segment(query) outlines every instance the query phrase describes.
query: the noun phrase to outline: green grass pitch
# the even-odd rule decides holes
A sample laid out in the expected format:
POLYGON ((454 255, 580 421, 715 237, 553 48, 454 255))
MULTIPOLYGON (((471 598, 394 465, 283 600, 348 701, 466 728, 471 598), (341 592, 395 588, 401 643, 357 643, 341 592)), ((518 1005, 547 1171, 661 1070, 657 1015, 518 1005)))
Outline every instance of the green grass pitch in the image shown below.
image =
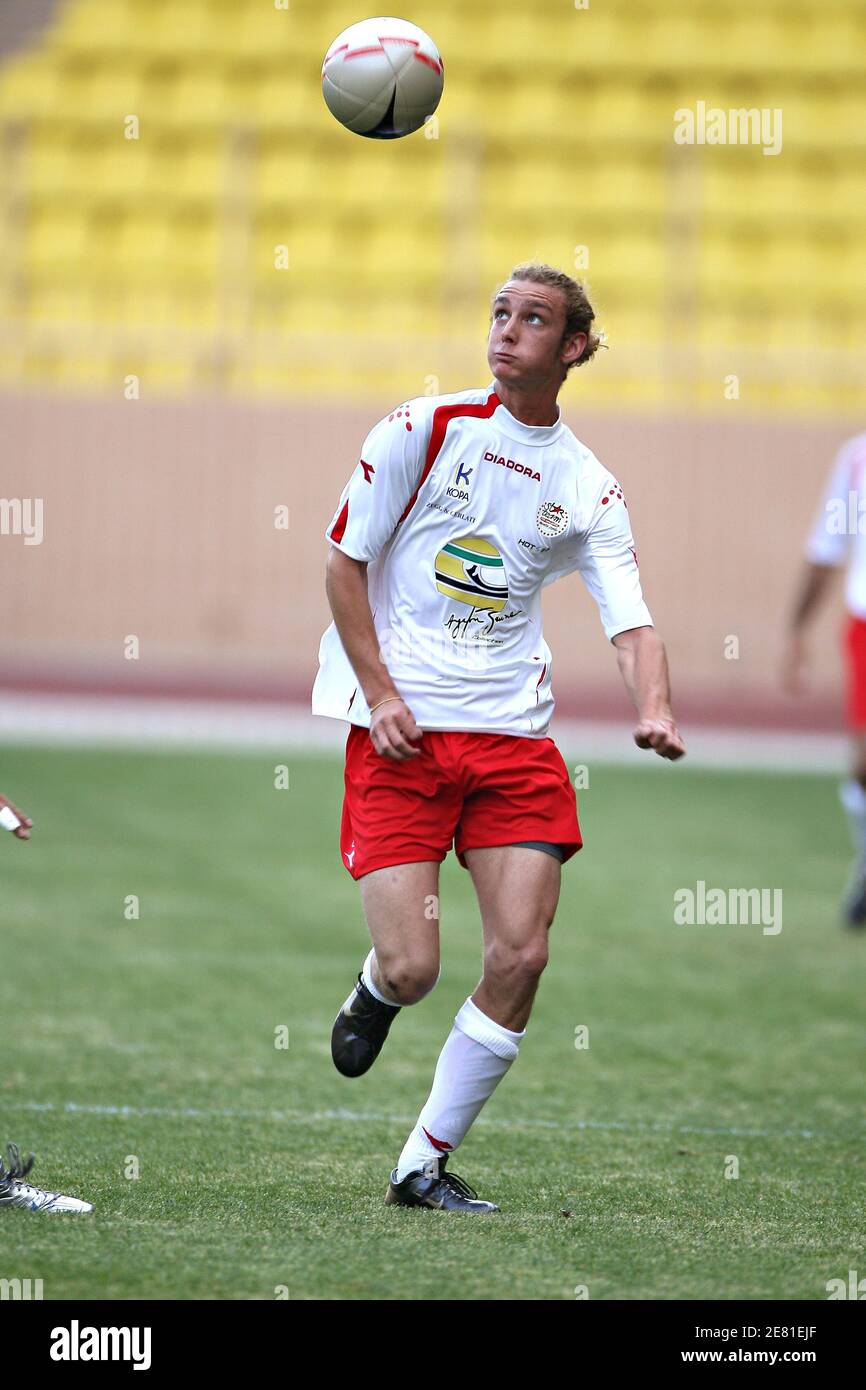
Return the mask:
POLYGON ((847 864, 847 838, 832 776, 707 772, 650 758, 636 769, 590 763, 590 786, 578 795, 586 848, 566 867, 550 957, 519 1059, 492 1098, 451 1165, 503 1212, 477 1219, 383 1206, 389 1171, 422 1104, 455 1012, 480 977, 480 929, 469 875, 449 856, 442 874, 443 973, 435 993, 401 1014, 373 1071, 355 1082, 339 1077, 330 1062, 329 1029, 369 947, 357 890, 338 858, 341 761, 302 753, 197 755, 12 747, 3 754, 0 784, 37 822, 31 843, 0 842, 2 913, 0 1137, 37 1152, 36 1182, 93 1200, 96 1214, 80 1218, 0 1211, 0 1277, 42 1278, 45 1298, 105 1298, 354 1299, 570 1299, 585 1285, 590 1299, 826 1299, 826 1281, 866 1267, 863 1208, 862 1008, 866 939, 838 926, 837 901, 847 864), (702 879, 709 887, 782 888, 783 931, 771 937, 758 925, 676 926, 672 895, 702 879), (289 790, 274 788, 274 765, 290 766, 289 790), (589 1028, 589 1048, 575 1049, 577 1026, 589 1028), (131 894, 141 902, 138 920, 123 915, 131 894), (274 1046, 279 1027, 288 1028, 289 1048, 274 1046))

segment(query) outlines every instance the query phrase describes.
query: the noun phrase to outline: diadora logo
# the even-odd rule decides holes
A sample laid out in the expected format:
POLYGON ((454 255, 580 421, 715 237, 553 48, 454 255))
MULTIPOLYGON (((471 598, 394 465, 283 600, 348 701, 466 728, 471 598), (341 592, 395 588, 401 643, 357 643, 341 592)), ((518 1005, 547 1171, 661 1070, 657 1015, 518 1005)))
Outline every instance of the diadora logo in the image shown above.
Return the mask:
POLYGON ((540 482, 542 477, 539 472, 526 465, 512 459, 507 459, 503 456, 499 456, 488 450, 483 456, 484 460, 493 462, 517 473, 525 475, 528 478, 540 482))
POLYGON ((460 461, 457 467, 451 484, 446 490, 446 495, 461 502, 468 501, 470 497, 469 490, 469 480, 474 469, 466 466, 464 462, 460 461))
POLYGON ((359 461, 360 465, 364 471, 364 477, 366 482, 372 484, 373 478, 375 471, 374 466, 361 459, 359 461))

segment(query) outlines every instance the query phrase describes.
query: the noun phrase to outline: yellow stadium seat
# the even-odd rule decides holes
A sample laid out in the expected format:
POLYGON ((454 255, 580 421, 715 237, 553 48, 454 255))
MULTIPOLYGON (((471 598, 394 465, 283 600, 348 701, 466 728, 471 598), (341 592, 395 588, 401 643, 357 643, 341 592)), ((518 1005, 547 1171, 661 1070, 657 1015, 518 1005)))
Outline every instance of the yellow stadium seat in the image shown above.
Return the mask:
POLYGON ((291 147, 283 148, 276 146, 261 150, 255 163, 253 188, 256 205, 263 210, 273 205, 284 206, 304 206, 320 176, 311 151, 291 147))
POLYGON ((134 43, 136 35, 147 28, 140 7, 130 3, 118 3, 114 0, 76 0, 60 7, 56 23, 50 33, 51 48, 64 55, 92 57, 98 51, 127 53, 134 43))
POLYGON ((866 152, 866 93, 849 83, 834 90, 830 89, 813 97, 812 108, 814 118, 804 135, 810 138, 810 144, 823 149, 840 147, 854 151, 866 152))
POLYGON ((25 275, 29 280, 42 282, 63 280, 92 263, 93 249, 90 239, 90 223, 86 211, 76 206, 60 207, 52 205, 32 212, 21 247, 20 262, 25 275))
POLYGON ((83 177, 78 186, 79 195, 87 189, 91 198, 100 198, 110 202, 125 202, 142 196, 148 187, 152 157, 150 143, 143 141, 128 141, 115 136, 108 142, 104 141, 88 152, 78 156, 79 169, 83 177))
POLYGON ((320 174, 326 195, 332 207, 340 206, 349 218, 356 212, 378 217, 384 209, 400 210, 408 215, 426 215, 441 206, 443 171, 439 150, 432 143, 424 149, 424 157, 413 164, 403 164, 388 156, 388 146, 371 143, 362 147, 355 158, 322 166, 320 174))
POLYGON ((351 237, 347 236, 339 225, 330 220, 315 221, 306 217, 279 224, 263 223, 257 228, 255 238, 257 268, 266 280, 272 280, 274 275, 282 275, 282 271, 275 267, 275 258, 282 260, 282 247, 286 245, 288 254, 288 273, 291 277, 311 275, 323 276, 326 283, 328 276, 351 276, 355 248, 351 237))
POLYGON ((815 178, 805 179, 799 166, 768 158, 748 181, 748 195, 741 185, 739 196, 734 186, 727 205, 729 210, 736 208, 741 201, 747 202, 751 220, 763 223, 778 222, 783 228, 786 222, 795 227, 809 220, 817 210, 813 203, 816 186, 815 178))
POLYGON ((268 292, 263 285, 255 300, 253 325, 257 330, 284 333, 298 331, 321 334, 345 332, 349 324, 357 324, 359 316, 363 317, 363 307, 360 311, 349 301, 316 292, 316 284, 308 281, 302 272, 280 283, 280 293, 268 292))
POLYGON ((232 59, 239 62, 255 62, 264 67, 287 64, 292 71, 309 73, 319 78, 323 58, 331 42, 341 28, 354 21, 357 16, 351 16, 331 30, 318 9, 305 14, 294 4, 287 10, 277 8, 272 4, 240 6, 228 21, 232 59))
POLYGON ((38 283, 29 290, 27 297, 27 316, 29 323, 36 326, 45 325, 64 326, 80 324, 87 320, 89 307, 89 289, 85 284, 50 284, 38 283))
POLYGON ((228 81, 226 98, 233 122, 266 133, 281 134, 287 139, 301 129, 318 124, 323 125, 334 122, 323 103, 318 75, 276 68, 243 80, 236 75, 228 81))
POLYGON ((698 9, 655 7, 656 12, 648 16, 622 14, 623 25, 636 22, 643 31, 641 46, 644 66, 670 72, 680 72, 684 70, 699 70, 724 62, 728 46, 726 29, 730 18, 709 14, 701 14, 698 9))
POLYGON ((715 309, 767 292, 767 243, 762 237, 731 237, 719 232, 704 234, 697 248, 697 283, 703 300, 715 309))
POLYGON ((808 57, 808 71, 824 74, 847 74, 862 91, 862 57, 866 43, 866 15, 861 4, 852 5, 826 10, 822 7, 812 12, 808 41, 808 47, 804 46, 804 60, 808 57))
POLYGON ((387 225, 377 221, 363 244, 358 260, 358 269, 368 283, 379 288, 387 296, 392 285, 398 294, 404 287, 417 294, 419 287, 441 283, 444 266, 445 253, 442 238, 422 222, 396 219, 387 225))
POLYGON ((146 142, 150 157, 146 173, 145 195, 159 203, 170 205, 195 202, 210 206, 224 198, 230 190, 235 167, 231 140, 222 131, 189 133, 185 130, 161 131, 146 142))
MULTIPOLYGON (((578 129, 582 133, 591 133, 591 142, 595 148, 609 148, 609 141, 628 141, 633 148, 645 142, 651 142, 655 145, 673 135, 673 108, 659 124, 656 120, 656 114, 648 105, 641 87, 636 83, 618 78, 603 82, 595 79, 583 86, 577 108, 578 129)), ((615 149, 611 154, 614 159, 618 153, 615 149)))
POLYGON ((60 9, 57 27, 51 36, 51 43, 60 53, 90 57, 100 54, 108 56, 136 53, 143 57, 175 57, 178 53, 205 54, 217 48, 220 26, 214 24, 213 6, 206 0, 72 0, 60 9))
POLYGON ((35 118, 45 118, 57 111, 58 76, 57 67, 50 55, 39 51, 14 59, 0 70, 0 122, 25 122, 35 118))
POLYGON ((70 140, 68 130, 57 130, 50 125, 42 129, 34 127, 30 129, 16 173, 18 192, 23 192, 31 201, 46 198, 62 198, 74 191, 78 183, 79 161, 76 157, 75 145, 70 140))
POLYGON ((614 281, 634 287, 635 292, 645 295, 649 300, 663 288, 669 267, 664 239, 659 235, 608 229, 589 239, 589 256, 588 277, 595 282, 614 281))
POLYGON ((213 370, 206 358, 197 360, 193 355, 178 355, 176 347, 173 353, 167 351, 149 355, 144 349, 140 354, 132 355, 128 352, 114 362, 108 378, 121 386, 126 377, 132 372, 139 377, 139 388, 142 399, 162 394, 175 395, 186 395, 197 386, 208 386, 213 370))
POLYGON ((219 127, 225 123, 229 102, 227 77, 222 70, 195 64, 181 69, 162 95, 159 114, 160 122, 186 131, 219 127))
POLYGON ((63 66, 59 69, 56 99, 58 111, 67 122, 84 125, 105 123, 118 131, 118 138, 126 138, 124 132, 127 128, 134 139, 135 123, 126 121, 128 117, 137 117, 140 129, 141 119, 140 100, 142 89, 141 71, 136 65, 107 60, 103 63, 88 61, 63 66))

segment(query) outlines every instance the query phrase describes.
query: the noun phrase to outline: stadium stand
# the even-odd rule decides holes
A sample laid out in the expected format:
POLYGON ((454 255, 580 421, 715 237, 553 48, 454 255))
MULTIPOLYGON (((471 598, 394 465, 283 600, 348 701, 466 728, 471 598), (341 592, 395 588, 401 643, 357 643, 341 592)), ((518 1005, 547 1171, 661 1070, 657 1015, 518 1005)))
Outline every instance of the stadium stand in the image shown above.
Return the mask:
POLYGON ((589 403, 695 408, 718 401, 720 378, 738 372, 754 405, 766 409, 845 411, 860 400, 866 328, 866 255, 862 240, 866 162, 866 94, 862 82, 866 7, 837 0, 764 0, 763 6, 695 0, 673 19, 645 0, 608 0, 604 7, 449 0, 413 6, 412 18, 430 31, 445 57, 446 91, 435 123, 406 141, 376 142, 350 137, 330 117, 320 96, 320 62, 332 38, 358 15, 347 3, 258 0, 65 0, 0 65, 0 383, 103 390, 127 371, 144 370, 160 392, 218 389, 244 395, 347 394, 402 393, 411 345, 455 388, 477 356, 491 289, 516 260, 538 255, 587 277, 612 349, 580 382, 589 403), (709 107, 782 111, 782 153, 767 156, 758 145, 677 145, 673 138, 676 110, 709 107))

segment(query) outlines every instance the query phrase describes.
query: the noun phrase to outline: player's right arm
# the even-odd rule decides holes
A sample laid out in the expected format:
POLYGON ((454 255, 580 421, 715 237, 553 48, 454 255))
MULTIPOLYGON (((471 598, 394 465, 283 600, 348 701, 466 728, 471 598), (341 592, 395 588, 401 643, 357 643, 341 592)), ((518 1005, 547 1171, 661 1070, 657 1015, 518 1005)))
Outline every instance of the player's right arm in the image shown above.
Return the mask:
POLYGON ((429 431, 425 400, 400 408, 378 422, 365 439, 358 464, 343 492, 334 517, 326 533, 330 542, 326 575, 326 590, 337 631, 371 712, 370 737, 378 754, 397 761, 416 756, 420 750, 413 746, 422 736, 382 657, 368 597, 367 565, 381 553, 414 497, 422 475, 429 431))
POLYGON ((367 562, 355 559, 333 545, 329 549, 326 571, 326 590, 333 618, 345 650, 371 711, 370 737, 378 754, 398 761, 416 755, 420 750, 411 745, 422 737, 411 711, 402 699, 382 657, 370 607, 367 586, 367 562))
POLYGON ((841 517, 847 517, 848 495, 852 472, 849 446, 843 446, 837 456, 807 543, 805 564, 802 570, 792 611, 782 665, 782 683, 790 693, 798 693, 802 685, 802 673, 808 662, 807 630, 831 590, 834 574, 849 556, 850 537, 839 523, 841 517))

